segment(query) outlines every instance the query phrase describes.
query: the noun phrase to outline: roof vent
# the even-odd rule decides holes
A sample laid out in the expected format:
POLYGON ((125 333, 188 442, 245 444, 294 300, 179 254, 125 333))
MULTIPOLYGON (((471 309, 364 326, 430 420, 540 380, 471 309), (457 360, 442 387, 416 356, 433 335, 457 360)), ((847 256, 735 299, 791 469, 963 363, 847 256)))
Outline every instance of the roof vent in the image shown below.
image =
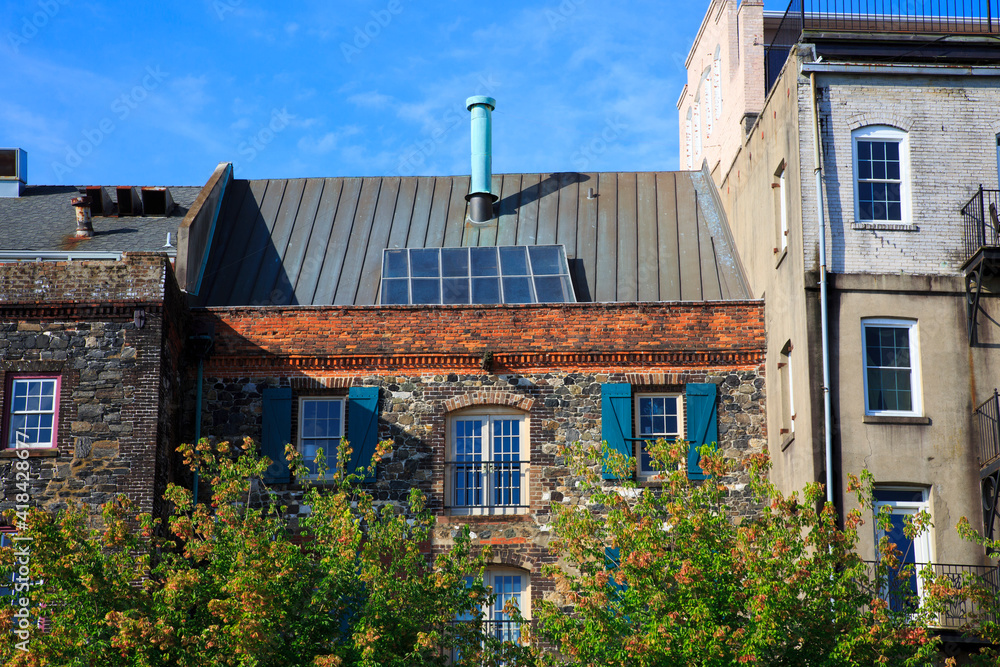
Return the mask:
POLYGON ((469 203, 469 220, 473 223, 488 223, 493 217, 493 205, 499 197, 491 192, 492 166, 491 113, 495 108, 497 100, 486 96, 473 96, 466 99, 466 105, 471 114, 472 171, 471 176, 470 191, 466 198, 469 203))
POLYGON ((0 149, 0 198, 16 198, 23 194, 27 180, 27 153, 22 149, 12 148, 14 149, 0 149))
POLYGON ((142 208, 146 216, 160 216, 165 217, 170 215, 175 205, 169 190, 167 187, 143 187, 141 191, 142 203, 142 208))
POLYGON ((118 217, 133 216, 138 216, 142 215, 142 200, 139 194, 138 188, 133 186, 119 186, 117 189, 118 217))
POLYGON ((91 199, 91 211, 93 216, 98 217, 108 217, 116 215, 115 204, 106 188, 102 186, 87 186, 84 193, 91 199))

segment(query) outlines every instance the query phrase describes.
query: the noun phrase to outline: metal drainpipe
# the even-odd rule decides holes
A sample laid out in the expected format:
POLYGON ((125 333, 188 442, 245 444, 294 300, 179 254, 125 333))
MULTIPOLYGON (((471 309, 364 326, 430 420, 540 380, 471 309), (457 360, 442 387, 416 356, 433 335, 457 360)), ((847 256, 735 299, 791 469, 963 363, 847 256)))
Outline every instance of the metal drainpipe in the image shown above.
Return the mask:
MULTIPOLYGON (((203 393, 203 357, 199 356, 197 368, 197 387, 196 410, 195 437, 195 447, 200 442, 201 432, 202 403, 203 393)), ((196 468, 193 474, 193 494, 194 504, 197 505, 198 499, 199 474, 196 468)))
MULTIPOLYGON (((214 344, 214 327, 209 327, 210 333, 206 332, 190 336, 188 340, 189 348, 192 354, 197 357, 197 373, 195 419, 195 448, 201 440, 201 428, 203 393, 203 363, 205 358, 210 352, 214 344)), ((193 473, 193 481, 192 488, 194 504, 198 504, 199 475, 197 469, 193 473)))
POLYGON ((491 193, 492 163, 491 112, 495 109, 496 99, 486 96, 471 96, 466 101, 467 108, 471 113, 471 136, 472 162, 470 191, 466 198, 469 203, 469 220, 474 223, 484 223, 493 219, 493 205, 499 198, 491 193))
POLYGON ((814 169, 817 203, 817 215, 819 231, 821 335, 823 382, 825 455, 826 463, 826 494, 827 502, 834 504, 833 485, 832 422, 830 388, 830 376, 828 326, 826 249, 822 166, 821 157, 817 94, 815 71, 810 74, 814 152, 814 169))

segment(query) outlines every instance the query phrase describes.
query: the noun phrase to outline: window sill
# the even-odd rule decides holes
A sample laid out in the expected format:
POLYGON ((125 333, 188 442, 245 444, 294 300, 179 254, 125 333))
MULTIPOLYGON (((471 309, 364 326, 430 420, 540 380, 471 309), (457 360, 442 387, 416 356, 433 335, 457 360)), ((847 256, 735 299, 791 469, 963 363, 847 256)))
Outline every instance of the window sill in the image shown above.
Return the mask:
POLYGON ((788 253, 787 246, 779 251, 775 256, 775 268, 777 269, 781 264, 787 255, 788 253))
POLYGON ((865 415, 863 418, 863 423, 868 424, 882 424, 905 425, 931 425, 931 418, 924 416, 901 416, 879 415, 865 415))
POLYGON ((18 451, 28 451, 28 458, 53 458, 58 456, 58 449, 54 448, 31 448, 22 450, 8 449, 0 450, 0 459, 15 458, 22 458, 18 455, 18 451))
POLYGON ((851 227, 854 230, 892 231, 911 232, 916 232, 920 231, 918 225, 899 223, 856 222, 852 222, 851 227))
POLYGON ((512 521, 526 521, 530 519, 528 512, 528 508, 524 508, 523 511, 517 513, 473 514, 467 514, 457 513, 453 510, 458 510, 463 511, 463 508, 445 508, 446 514, 437 516, 438 523, 443 523, 447 524, 456 523, 494 523, 501 520, 512 521))
POLYGON ((785 451, 794 441, 795 437, 794 433, 790 433, 783 436, 780 447, 780 451, 785 451))

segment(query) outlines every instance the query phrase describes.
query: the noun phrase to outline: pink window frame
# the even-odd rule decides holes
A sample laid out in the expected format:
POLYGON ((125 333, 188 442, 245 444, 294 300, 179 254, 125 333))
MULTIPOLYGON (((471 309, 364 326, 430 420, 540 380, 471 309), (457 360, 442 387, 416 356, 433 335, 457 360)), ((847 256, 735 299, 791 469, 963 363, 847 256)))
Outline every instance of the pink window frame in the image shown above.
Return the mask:
POLYGON ((2 433, 3 441, 1 449, 6 450, 12 449, 9 445, 9 432, 11 416, 11 407, 13 395, 13 385, 15 381, 36 379, 55 380, 55 391, 54 402, 52 444, 45 446, 30 446, 26 449, 43 450, 56 449, 58 444, 59 421, 61 390, 61 374, 7 373, 4 385, 5 391, 3 405, 2 433))

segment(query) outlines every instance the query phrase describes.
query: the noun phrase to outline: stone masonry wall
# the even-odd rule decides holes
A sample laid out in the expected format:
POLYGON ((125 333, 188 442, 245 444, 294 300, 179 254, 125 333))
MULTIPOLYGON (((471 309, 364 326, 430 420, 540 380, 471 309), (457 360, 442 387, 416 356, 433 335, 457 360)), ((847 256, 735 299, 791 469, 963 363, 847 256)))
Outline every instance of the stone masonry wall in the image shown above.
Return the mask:
MULTIPOLYGON (((379 386, 379 437, 393 441, 394 453, 379 466, 372 490, 379 501, 401 505, 413 485, 423 490, 438 518, 433 548, 446 548, 461 525, 470 525, 476 544, 491 546, 494 563, 531 571, 531 596, 537 598, 552 593, 552 582, 537 576, 543 563, 553 562, 548 547, 553 504, 586 503, 559 452, 560 445, 601 441, 601 383, 629 382, 635 392, 683 392, 687 382, 713 382, 718 386, 719 442, 728 456, 737 460, 765 448, 763 353, 762 309, 758 301, 727 304, 683 304, 513 308, 393 308, 209 309, 194 316, 215 319, 216 347, 205 366, 202 433, 217 439, 239 440, 248 436, 260 441, 263 391, 266 387, 290 386, 293 392, 292 441, 297 441, 299 397, 346 396, 350 386, 379 386), (471 516, 453 514, 446 501, 447 422, 458 411, 501 406, 526 415, 530 458, 527 487, 528 507, 520 514, 471 516), (572 337, 573 354, 557 355, 557 340, 572 337), (503 350, 490 360, 479 350, 503 350), (559 321, 560 329, 540 325, 541 321, 559 321), (272 342, 279 338, 291 342, 284 349, 272 342), (414 343, 396 344, 412 335, 414 343), (382 344, 382 357, 371 351, 382 344), (424 331, 422 340, 412 330, 424 331)), ((753 512, 744 474, 726 480, 732 508, 741 516, 753 512)), ((275 486, 294 518, 299 512, 300 486, 293 484, 275 486)), ((194 385, 189 385, 187 401, 194 400, 194 385)), ((195 412, 189 402, 184 414, 195 412)))
MULTIPOLYGON (((719 389, 719 441, 724 452, 736 461, 765 449, 764 377, 760 371, 714 369, 703 372, 672 374, 666 384, 641 384, 642 380, 656 380, 643 374, 553 371, 518 375, 443 374, 425 375, 362 375, 347 381, 380 388, 380 439, 390 439, 394 445, 393 455, 379 466, 372 490, 378 500, 402 505, 410 488, 416 486, 428 495, 429 507, 439 515, 433 543, 445 548, 462 525, 470 525, 476 544, 492 546, 495 563, 521 568, 537 574, 542 564, 552 562, 548 549, 553 504, 579 504, 587 501, 577 491, 578 478, 572 476, 558 450, 560 445, 578 443, 591 444, 601 441, 601 382, 634 382, 634 391, 683 391, 685 382, 715 382, 719 389), (445 497, 446 460, 448 449, 446 421, 454 404, 487 407, 502 405, 530 406, 527 411, 530 458, 528 493, 530 508, 522 515, 463 516, 450 514, 445 497)), ((346 396, 346 388, 329 388, 318 382, 293 382, 288 378, 206 377, 203 433, 222 439, 238 441, 247 436, 260 440, 262 391, 269 386, 293 386, 293 407, 300 396, 346 396)), ((729 503, 737 515, 746 516, 753 512, 745 472, 724 481, 729 488, 729 503)), ((278 486, 279 494, 293 516, 299 512, 300 488, 294 484, 278 486)), ((550 583, 535 577, 532 595, 541 595, 550 590, 550 583)), ((297 441, 297 416, 293 415, 292 441, 297 441)))
MULTIPOLYGON (((7 411, 9 382, 16 373, 56 375, 60 378, 56 448, 30 450, 30 505, 52 509, 63 508, 70 499, 94 509, 121 492, 130 496, 144 511, 154 511, 168 473, 156 459, 162 447, 160 432, 162 353, 164 342, 163 286, 169 275, 166 256, 138 253, 118 261, 58 263, 44 262, 0 265, 0 287, 6 299, 0 306, 0 402, 7 411)), ((0 451, 0 476, 4 489, 0 510, 13 508, 16 491, 12 451, 0 451)))

